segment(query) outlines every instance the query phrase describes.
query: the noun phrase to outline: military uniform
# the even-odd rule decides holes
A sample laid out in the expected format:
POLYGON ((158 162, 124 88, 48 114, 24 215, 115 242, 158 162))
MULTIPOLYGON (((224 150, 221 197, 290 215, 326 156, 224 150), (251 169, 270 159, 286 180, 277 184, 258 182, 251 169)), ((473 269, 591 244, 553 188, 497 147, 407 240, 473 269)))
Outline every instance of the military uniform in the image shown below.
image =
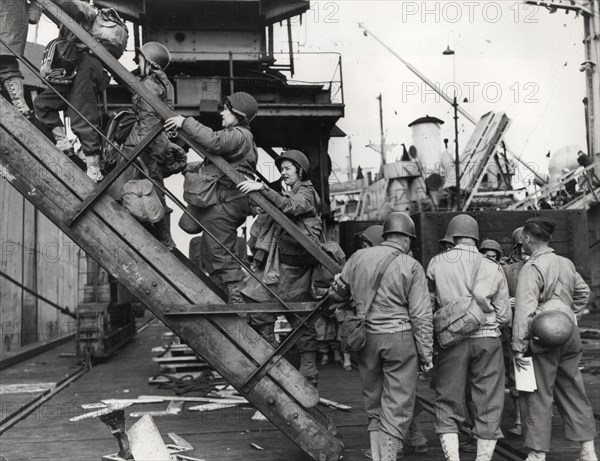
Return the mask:
MULTIPOLYGON (((74 110, 56 94, 50 89, 46 89, 36 97, 33 104, 36 117, 50 130, 64 126, 59 113, 65 110, 71 121, 71 129, 79 139, 85 156, 100 155, 102 150, 101 138, 94 128, 100 128, 101 120, 98 103, 100 96, 109 84, 110 78, 99 58, 92 54, 80 44, 84 50, 73 81, 69 84, 55 85, 55 89, 73 106, 74 110), (82 114, 92 126, 79 116, 75 110, 82 114)), ((85 2, 77 0, 57 0, 56 3, 72 18, 86 30, 90 31, 97 13, 94 7, 85 2)), ((76 40, 71 32, 61 26, 59 36, 71 40, 76 40)))
MULTIPOLYGON (((279 278, 274 290, 282 300, 299 302, 304 301, 310 301, 312 297, 311 290, 312 270, 316 261, 295 239, 283 230, 274 234, 278 236, 276 244, 278 263, 274 269, 279 272, 279 278)), ((318 242, 321 231, 320 208, 320 200, 310 180, 296 182, 290 191, 281 195, 271 189, 265 189, 265 196, 301 229, 308 234, 314 241, 318 242)), ((296 344, 297 350, 301 353, 313 353, 310 359, 305 356, 301 361, 300 372, 316 384, 318 376, 315 358, 318 349, 317 334, 314 326, 307 329, 296 344)), ((250 323, 268 342, 274 342, 274 324, 277 316, 273 314, 251 314, 250 323)), ((241 290, 244 295, 258 302, 270 300, 270 295, 261 287, 256 285, 253 279, 249 279, 247 285, 241 290)), ((295 329, 300 323, 298 316, 288 316, 288 320, 295 329)))
MULTIPOLYGON (((3 0, 0 9, 0 37, 20 56, 24 55, 25 48, 28 29, 28 6, 26 0, 3 0)), ((22 79, 23 76, 19 68, 19 63, 17 59, 4 45, 0 44, 0 86, 2 86, 5 80, 16 77, 22 79)))
MULTIPOLYGON (((550 448, 553 402, 555 398, 564 421, 565 439, 575 441, 588 441, 594 439, 596 432, 593 411, 587 397, 581 373, 578 367, 582 354, 582 345, 578 328, 574 328, 571 337, 564 345, 550 349, 546 352, 532 354, 537 386, 536 392, 520 392, 522 415, 525 432, 524 445, 533 450, 547 452, 550 448)), ((587 304, 590 292, 589 288, 582 278, 577 272, 572 262, 555 254, 552 248, 544 248, 535 252, 522 268, 518 279, 512 348, 516 352, 526 353, 529 349, 530 324, 540 304, 556 296, 567 306, 571 306, 575 315, 581 312, 587 304)))
MULTIPOLYGON (((402 253, 389 265, 382 278, 379 289, 365 318, 366 330, 366 345, 358 354, 358 365, 362 385, 365 408, 369 418, 369 431, 381 431, 399 440, 405 440, 414 411, 419 363, 430 363, 432 359, 433 339, 432 314, 424 270, 417 261, 410 256, 402 253)), ((388 241, 380 245, 357 251, 347 262, 340 276, 332 287, 332 296, 339 301, 347 300, 352 296, 357 309, 365 306, 383 261, 395 250, 402 249, 398 244, 388 241)))
POLYGON ((500 425, 504 402, 504 365, 499 327, 509 322, 511 315, 506 279, 499 264, 479 254, 475 246, 460 244, 436 256, 430 263, 427 270, 427 277, 439 308, 469 294, 468 286, 472 279, 476 258, 483 258, 473 290, 473 295, 486 315, 486 324, 470 334, 468 338, 453 346, 446 348, 440 348, 436 364, 435 428, 437 434, 453 434, 458 432, 467 414, 465 399, 467 388, 470 387, 474 409, 474 433, 480 439, 494 440, 502 437, 500 425))
MULTIPOLYGON (((250 213, 249 198, 240 194, 234 182, 218 171, 213 164, 208 161, 201 166, 200 175, 209 168, 219 175, 217 186, 218 203, 203 209, 191 204, 186 208, 201 224, 209 232, 219 240, 223 246, 235 254, 237 241, 237 228, 243 224, 250 213)), ((248 177, 254 176, 258 157, 256 147, 248 125, 240 125, 215 131, 188 116, 183 123, 182 131, 209 153, 221 157, 230 163, 234 169, 248 177)), ((207 255, 214 270, 210 275, 216 283, 221 286, 242 282, 243 272, 234 258, 221 247, 214 239, 207 236, 205 243, 208 251, 207 255)), ((201 232, 196 223, 184 214, 178 224, 187 232, 193 234, 201 232)))

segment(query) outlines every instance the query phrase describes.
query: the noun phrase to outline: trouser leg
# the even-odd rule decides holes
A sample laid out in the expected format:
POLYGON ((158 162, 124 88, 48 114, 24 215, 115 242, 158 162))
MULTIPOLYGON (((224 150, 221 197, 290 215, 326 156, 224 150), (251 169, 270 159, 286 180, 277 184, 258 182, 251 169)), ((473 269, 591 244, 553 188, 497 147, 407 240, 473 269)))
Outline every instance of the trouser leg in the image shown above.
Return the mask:
POLYGON ((588 441, 594 439, 596 435, 596 428, 593 411, 587 396, 579 365, 582 354, 582 347, 579 332, 575 329, 569 341, 561 347, 561 359, 558 367, 554 392, 555 401, 563 418, 565 439, 572 441, 588 441))
POLYGON ((412 418, 415 404, 418 368, 418 359, 412 331, 408 331, 391 334, 385 334, 380 340, 382 344, 381 352, 383 376, 379 430, 399 440, 404 440, 406 434, 412 418))
POLYGON ((520 392, 522 418, 524 437, 524 446, 534 450, 545 452, 550 450, 553 396, 560 352, 557 348, 544 353, 533 354, 533 364, 537 386, 537 390, 532 392, 520 392))
POLYGON ((435 408, 435 429, 437 434, 452 433, 457 433, 465 420, 465 416, 467 412, 465 401, 466 384, 469 371, 470 358, 469 340, 465 340, 454 346, 439 350, 436 365, 436 380, 435 387, 436 395, 434 404, 435 408))
MULTIPOLYGON (((56 127, 65 127, 60 117, 60 111, 66 110, 67 106, 66 102, 61 99, 55 92, 49 89, 44 89, 34 100, 33 104, 34 112, 38 120, 50 131, 56 127)), ((70 93, 70 86, 60 85, 56 85, 55 88, 59 93, 65 97, 70 93)))
POLYGON ((378 431, 381 411, 381 398, 383 390, 383 367, 382 360, 380 356, 380 347, 381 335, 375 335, 367 333, 365 345, 362 350, 358 352, 357 357, 359 375, 361 380, 362 392, 365 410, 369 420, 368 431, 378 431))
MULTIPOLYGON (((208 208, 201 208, 193 206, 188 206, 188 210, 200 222, 204 229, 220 240, 220 243, 232 253, 235 254, 237 241, 237 228, 243 223, 247 216, 247 200, 242 199, 223 204, 214 205, 208 208)), ((214 239, 206 233, 203 236, 207 250, 203 257, 208 259, 213 271, 209 276, 219 278, 224 285, 241 282, 243 278, 243 273, 237 261, 214 239)), ((180 221, 180 227, 185 222, 191 221, 185 214, 180 221)))
POLYGON ((94 128, 101 129, 101 122, 100 111, 98 106, 99 98, 109 82, 104 72, 101 61, 97 58, 89 54, 84 54, 78 66, 76 75, 72 83, 68 97, 70 103, 73 108, 66 109, 71 121, 71 128, 78 137, 84 154, 88 156, 101 154, 102 146, 100 136, 94 128), (81 117, 78 112, 87 120, 81 117))
POLYGON ((471 338, 467 341, 472 350, 471 355, 472 359, 470 371, 470 379, 474 409, 474 421, 475 435, 481 439, 497 439, 503 437, 500 427, 504 405, 504 396, 505 376, 504 361, 501 342, 499 338, 471 338))
POLYGON ((422 426, 422 414, 423 408, 417 399, 416 401, 413 416, 410 424, 408 430, 408 434, 406 438, 407 442, 414 447, 426 445, 427 443, 427 439, 424 434, 422 426))

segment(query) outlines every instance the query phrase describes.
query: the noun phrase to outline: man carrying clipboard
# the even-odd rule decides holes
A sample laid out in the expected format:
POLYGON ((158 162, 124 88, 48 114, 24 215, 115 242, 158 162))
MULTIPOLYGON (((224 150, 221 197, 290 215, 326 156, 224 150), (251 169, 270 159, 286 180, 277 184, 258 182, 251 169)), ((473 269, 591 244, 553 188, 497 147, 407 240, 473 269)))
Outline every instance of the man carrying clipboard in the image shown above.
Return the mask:
POLYGON ((531 355, 537 386, 536 391, 520 393, 524 436, 524 445, 530 449, 526 461, 544 461, 550 448, 552 417, 552 405, 555 398, 564 421, 565 439, 581 442, 580 461, 597 461, 593 439, 597 435, 592 408, 587 397, 579 366, 582 350, 580 335, 576 325, 576 318, 584 309, 588 301, 590 289, 577 272, 571 261, 555 254, 549 243, 556 223, 541 216, 526 220, 522 235, 523 249, 530 257, 518 275, 512 345, 517 370, 523 370, 528 366, 526 354, 531 355), (549 300, 552 304, 552 310, 561 305, 575 326, 565 342, 559 346, 545 347, 533 336, 531 327, 534 317, 550 307, 549 300))

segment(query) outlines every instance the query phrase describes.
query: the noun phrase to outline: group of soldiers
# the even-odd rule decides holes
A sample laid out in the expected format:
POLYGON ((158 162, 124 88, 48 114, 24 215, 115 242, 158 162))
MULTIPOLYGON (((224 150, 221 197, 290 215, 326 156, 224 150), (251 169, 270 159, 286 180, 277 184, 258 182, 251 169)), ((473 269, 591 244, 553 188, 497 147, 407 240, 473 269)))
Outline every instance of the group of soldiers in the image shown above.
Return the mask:
POLYGON ((410 241, 416 237, 414 223, 406 213, 392 212, 381 229, 384 243, 360 250, 352 255, 330 289, 330 296, 339 302, 351 299, 356 312, 365 316, 366 344, 358 353, 358 365, 369 424, 372 459, 382 461, 397 460, 397 454, 414 451, 409 442, 415 404, 418 373, 434 370, 432 385, 435 390, 435 428, 447 461, 460 460, 458 432, 465 420, 471 419, 476 440, 477 461, 491 461, 497 439, 504 437, 500 426, 503 412, 507 369, 524 369, 530 356, 538 386, 534 392, 520 392, 515 396, 520 413, 510 431, 514 435, 523 435, 525 447, 529 449, 527 461, 543 461, 550 450, 552 407, 556 402, 564 421, 565 439, 582 443, 579 461, 596 461, 594 439, 596 435, 594 417, 578 366, 582 353, 582 344, 576 324, 588 301, 590 290, 569 259, 556 255, 550 245, 555 222, 542 217, 531 218, 513 233, 513 252, 501 262, 501 247, 497 242, 485 241, 479 246, 480 236, 477 221, 467 214, 456 215, 450 222, 441 243, 446 249, 433 258, 425 270, 410 254, 410 241), (439 346, 437 326, 434 331, 434 313, 464 298, 471 297, 485 314, 485 321, 457 342, 445 347, 439 346), (543 348, 531 334, 531 324, 549 300, 571 314, 565 320, 575 325, 561 345, 543 348), (370 305, 368 301, 378 276, 381 283, 370 305), (383 263, 391 254, 393 261, 383 268, 383 263))

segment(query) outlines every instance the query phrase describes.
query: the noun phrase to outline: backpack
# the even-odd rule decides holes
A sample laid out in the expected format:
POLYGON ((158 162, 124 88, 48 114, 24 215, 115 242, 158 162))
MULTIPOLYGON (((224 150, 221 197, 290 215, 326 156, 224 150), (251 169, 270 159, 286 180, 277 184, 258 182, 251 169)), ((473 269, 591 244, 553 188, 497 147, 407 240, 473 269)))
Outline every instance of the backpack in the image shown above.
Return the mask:
MULTIPOLYGON (((132 130, 137 120, 135 113, 131 109, 126 109, 118 112, 110 117, 106 125, 105 134, 108 139, 120 149, 122 149, 124 144, 132 130)), ((103 166, 104 170, 108 172, 114 167, 121 156, 113 146, 106 140, 102 138, 102 145, 104 165, 103 166)))
POLYGON ((76 73, 77 67, 83 56, 83 51, 71 40, 59 37, 49 42, 44 51, 41 63, 40 73, 45 80, 52 84, 67 84, 71 83, 76 73))
POLYGON ((125 23, 114 9, 110 8, 100 9, 97 14, 91 27, 90 34, 100 43, 117 59, 122 56, 126 48, 128 40, 128 30, 125 23))

